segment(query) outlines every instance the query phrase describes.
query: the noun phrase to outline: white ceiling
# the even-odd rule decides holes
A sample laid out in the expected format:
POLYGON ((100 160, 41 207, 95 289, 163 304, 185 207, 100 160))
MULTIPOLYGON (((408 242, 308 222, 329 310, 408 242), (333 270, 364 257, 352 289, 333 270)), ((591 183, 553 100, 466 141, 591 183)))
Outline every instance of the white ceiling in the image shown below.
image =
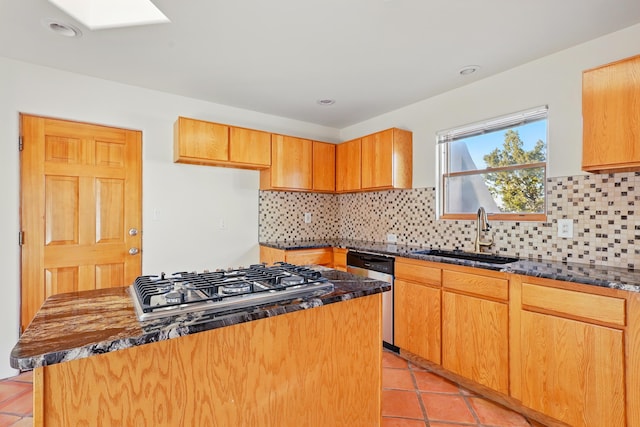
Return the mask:
POLYGON ((0 0, 0 56, 16 59, 101 78, 323 125, 339 129, 600 36, 640 22, 640 0, 219 0, 154 0, 154 4, 172 21, 168 24, 91 31, 45 0, 0 0), (83 33, 82 38, 72 39, 54 34, 41 22, 49 17, 77 26, 83 33), (471 76, 461 77, 457 71, 469 64, 482 65, 481 70, 471 76), (317 105, 316 100, 331 97, 337 102, 331 107, 317 105))

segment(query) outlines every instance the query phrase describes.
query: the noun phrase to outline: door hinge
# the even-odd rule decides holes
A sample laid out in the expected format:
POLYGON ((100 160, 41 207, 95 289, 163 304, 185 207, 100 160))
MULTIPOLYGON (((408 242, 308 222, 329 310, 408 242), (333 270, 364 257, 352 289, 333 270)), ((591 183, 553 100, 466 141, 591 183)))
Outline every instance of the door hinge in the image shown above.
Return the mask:
POLYGON ((19 234, 19 244, 21 247, 24 243, 24 231, 20 231, 19 234))
POLYGON ((24 144, 23 139, 23 138, 21 135, 19 138, 19 151, 23 151, 24 144))

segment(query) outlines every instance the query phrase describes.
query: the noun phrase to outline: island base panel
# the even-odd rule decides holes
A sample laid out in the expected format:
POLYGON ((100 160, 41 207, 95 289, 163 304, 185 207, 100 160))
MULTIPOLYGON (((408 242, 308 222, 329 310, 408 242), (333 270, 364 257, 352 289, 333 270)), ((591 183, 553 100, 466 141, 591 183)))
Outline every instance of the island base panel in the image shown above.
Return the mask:
POLYGON ((381 426, 381 295, 377 294, 334 304, 226 327, 141 346, 39 368, 34 376, 34 425, 47 427, 66 426, 303 426, 381 426))

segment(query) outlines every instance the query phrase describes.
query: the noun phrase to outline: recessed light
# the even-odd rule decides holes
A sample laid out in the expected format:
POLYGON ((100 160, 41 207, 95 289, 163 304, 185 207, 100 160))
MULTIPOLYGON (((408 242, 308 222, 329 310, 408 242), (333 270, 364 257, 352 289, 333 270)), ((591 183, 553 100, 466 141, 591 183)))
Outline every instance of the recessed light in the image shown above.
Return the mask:
POLYGON ((45 27, 57 34, 67 37, 79 37, 83 34, 79 29, 69 24, 58 21, 51 19, 46 19, 42 21, 42 22, 45 27))
POLYGON ((478 71, 481 67, 477 65, 469 65, 460 69, 459 72, 460 75, 465 76, 470 75, 478 71))
POLYGON ((335 100, 333 99, 321 99, 317 100, 317 102, 319 105, 328 106, 335 104, 335 100))

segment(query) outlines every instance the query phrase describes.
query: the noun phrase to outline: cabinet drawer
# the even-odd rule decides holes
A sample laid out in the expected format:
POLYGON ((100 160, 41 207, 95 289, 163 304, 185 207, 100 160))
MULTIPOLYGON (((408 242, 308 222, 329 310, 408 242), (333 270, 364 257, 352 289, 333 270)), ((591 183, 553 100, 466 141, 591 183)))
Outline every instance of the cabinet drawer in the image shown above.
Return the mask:
POLYGON ((508 301, 508 280, 499 278, 455 271, 443 270, 442 279, 442 283, 443 287, 463 292, 474 295, 482 296, 504 301, 508 301))
POLYGON ((526 283, 522 283, 522 305, 526 306, 538 308, 581 318, 623 326, 626 324, 626 320, 625 299, 611 297, 549 287, 526 283))
POLYGON ((309 249, 290 251, 286 251, 286 261, 291 264, 304 265, 312 264, 323 265, 331 265, 332 263, 333 253, 331 248, 324 248, 322 249, 309 249))
POLYGON ((438 286, 441 286, 441 269, 425 265, 419 261, 415 261, 405 262, 404 260, 396 259, 395 270, 395 277, 401 279, 438 286))

